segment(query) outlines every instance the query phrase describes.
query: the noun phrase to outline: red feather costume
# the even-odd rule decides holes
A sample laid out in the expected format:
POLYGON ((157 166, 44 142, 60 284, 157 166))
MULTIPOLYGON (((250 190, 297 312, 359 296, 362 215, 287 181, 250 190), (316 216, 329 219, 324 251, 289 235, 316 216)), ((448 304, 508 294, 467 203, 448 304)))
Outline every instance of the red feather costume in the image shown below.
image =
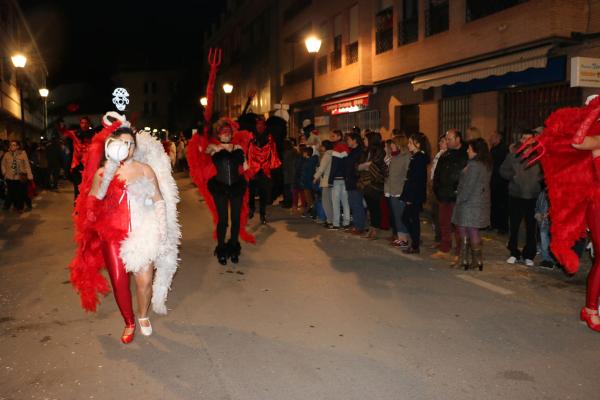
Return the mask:
POLYGON ((104 260, 101 248, 101 238, 111 232, 116 235, 115 240, 122 240, 126 237, 128 230, 129 213, 126 202, 114 204, 114 199, 119 199, 124 190, 124 182, 116 179, 110 184, 105 201, 100 201, 94 196, 89 195, 94 176, 104 158, 104 144, 106 139, 121 125, 121 121, 115 121, 109 126, 105 126, 102 131, 95 135, 83 161, 85 166, 80 187, 80 195, 77 199, 75 207, 74 218, 76 232, 75 239, 77 246, 76 256, 69 266, 71 273, 71 282, 80 296, 82 307, 88 311, 95 311, 99 301, 98 294, 106 295, 111 291, 106 280, 100 272, 104 265, 104 260))
POLYGON ((600 124, 598 120, 600 113, 600 97, 597 97, 586 106, 581 108, 566 108, 555 111, 546 121, 546 127, 540 136, 524 144, 521 149, 531 146, 524 155, 524 158, 537 151, 541 152, 531 163, 539 159, 542 165, 547 186, 550 206, 549 213, 551 224, 551 251, 568 273, 575 273, 579 266, 579 258, 572 249, 576 241, 586 234, 586 229, 590 228, 595 254, 594 261, 587 280, 586 307, 582 308, 580 318, 593 330, 600 332, 600 324, 593 321, 593 316, 597 317, 600 293, 600 157, 593 158, 592 151, 574 149, 573 144, 582 144, 586 136, 600 136, 600 124), (536 140, 538 143, 532 146, 536 140))
MULTIPOLYGON (((217 172, 211 156, 205 152, 208 145, 220 143, 215 139, 209 137, 212 115, 213 100, 217 69, 221 61, 221 49, 211 49, 208 56, 210 66, 209 79, 207 85, 207 103, 204 114, 205 126, 202 134, 194 134, 187 147, 187 158, 192 179, 206 203, 212 215, 215 228, 213 235, 216 239, 216 228, 218 221, 217 210, 213 196, 208 187, 208 181, 215 176, 217 172)), ((249 143, 252 138, 251 132, 238 130, 239 126, 234 120, 226 119, 232 131, 232 145, 240 145, 244 153, 247 160, 249 143)), ((248 189, 244 194, 240 218, 240 239, 250 243, 255 243, 255 237, 246 230, 248 215, 248 189)), ((251 177, 253 172, 249 171, 240 171, 248 181, 251 177)))

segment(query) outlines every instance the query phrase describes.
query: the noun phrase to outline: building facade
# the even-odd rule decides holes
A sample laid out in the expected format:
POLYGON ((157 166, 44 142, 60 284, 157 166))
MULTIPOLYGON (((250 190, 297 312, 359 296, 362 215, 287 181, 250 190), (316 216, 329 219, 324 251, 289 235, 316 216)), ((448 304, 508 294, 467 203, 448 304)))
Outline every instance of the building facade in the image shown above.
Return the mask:
POLYGON ((46 88, 46 79, 48 72, 43 58, 38 48, 35 40, 19 6, 15 0, 0 1, 0 139, 24 139, 21 106, 23 105, 26 135, 28 139, 39 140, 40 135, 44 128, 44 102, 39 93, 39 88, 46 88), (21 53, 27 57, 27 62, 24 68, 16 70, 10 58, 17 53, 21 53))
MULTIPOLYGON (((289 105, 291 134, 296 136, 304 119, 311 119, 322 133, 337 128, 346 131, 354 126, 380 131, 386 138, 394 128, 409 132, 423 131, 434 144, 439 135, 453 127, 463 130, 476 125, 485 137, 498 129, 511 138, 522 130, 540 126, 551 111, 562 106, 581 105, 586 96, 598 90, 590 87, 570 87, 571 62, 574 57, 600 57, 600 0, 501 0, 490 2, 471 0, 335 0, 328 1, 290 0, 280 2, 249 0, 232 2, 220 25, 213 30, 207 42, 210 46, 222 46, 226 55, 231 47, 228 43, 239 43, 240 53, 249 49, 243 42, 235 39, 230 26, 246 27, 265 11, 270 14, 270 25, 265 28, 270 40, 269 45, 260 47, 254 57, 269 60, 270 67, 260 81, 247 69, 245 56, 229 59, 220 77, 242 88, 260 88, 270 79, 270 99, 259 112, 273 112, 276 104, 289 105), (318 55, 309 54, 303 42, 311 34, 323 40, 318 55)), ((238 92, 236 107, 243 102, 242 92, 238 92)))

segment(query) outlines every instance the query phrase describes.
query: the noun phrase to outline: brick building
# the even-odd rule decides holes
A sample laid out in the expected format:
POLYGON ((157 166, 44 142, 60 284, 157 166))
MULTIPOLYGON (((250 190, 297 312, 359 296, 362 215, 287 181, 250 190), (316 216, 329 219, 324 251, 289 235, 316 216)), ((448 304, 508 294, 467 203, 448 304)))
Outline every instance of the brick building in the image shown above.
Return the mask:
POLYGON ((46 88, 46 79, 48 72, 44 61, 29 27, 18 4, 15 0, 0 1, 0 139, 23 139, 21 116, 21 103, 23 103, 27 136, 32 139, 38 139, 44 127, 44 114, 43 101, 39 94, 39 88, 46 88), (11 61, 11 56, 17 53, 21 53, 27 57, 27 64, 17 76, 17 71, 11 61))
MULTIPOLYGON (((220 77, 241 88, 261 88, 268 80, 270 91, 257 111, 264 112, 273 111, 275 103, 289 104, 290 108, 292 134, 296 133, 305 118, 313 119, 321 132, 336 128, 346 130, 354 126, 379 130, 386 136, 395 128, 426 133, 432 141, 450 127, 465 128, 476 125, 486 136, 498 129, 511 136, 521 129, 540 126, 549 113, 557 107, 579 104, 596 89, 570 87, 570 64, 573 57, 600 57, 600 0, 502 0, 487 2, 475 0, 348 0, 315 1, 307 0, 270 1, 248 0, 230 2, 222 24, 214 28, 207 40, 209 46, 219 45, 240 52, 248 50, 243 40, 236 39, 232 26, 245 33, 261 15, 268 15, 266 27, 257 30, 269 43, 254 49, 253 57, 268 62, 263 81, 257 80, 252 66, 243 55, 227 59, 220 77), (303 41, 311 33, 323 39, 320 51, 314 58, 307 51, 303 41)), ((239 91, 233 103, 239 106, 245 96, 239 91)))

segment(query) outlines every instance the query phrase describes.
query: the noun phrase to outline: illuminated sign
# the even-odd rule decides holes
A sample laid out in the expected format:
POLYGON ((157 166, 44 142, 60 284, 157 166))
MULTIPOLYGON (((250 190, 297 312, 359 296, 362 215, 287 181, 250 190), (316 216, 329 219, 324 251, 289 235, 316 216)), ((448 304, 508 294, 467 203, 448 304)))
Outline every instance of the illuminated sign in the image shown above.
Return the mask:
POLYGON ((362 93, 356 95, 344 98, 339 99, 322 104, 322 108, 325 112, 330 113, 333 115, 356 112, 364 109, 368 107, 369 103, 369 93, 362 93))
POLYGON ((580 57, 573 57, 571 60, 571 81, 570 83, 571 87, 600 87, 600 59, 596 58, 580 57))

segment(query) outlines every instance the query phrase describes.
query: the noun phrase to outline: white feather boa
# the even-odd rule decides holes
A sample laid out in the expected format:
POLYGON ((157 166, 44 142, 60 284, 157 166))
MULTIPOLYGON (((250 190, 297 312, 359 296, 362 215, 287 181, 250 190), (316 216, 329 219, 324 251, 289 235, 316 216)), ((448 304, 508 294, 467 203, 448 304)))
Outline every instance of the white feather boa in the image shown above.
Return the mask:
POLYGON ((167 314, 167 309, 165 304, 172 280, 178 266, 178 249, 181 237, 181 232, 178 220, 177 204, 179 200, 178 188, 172 174, 170 160, 161 143, 147 133, 137 133, 136 138, 136 148, 133 158, 142 163, 149 165, 156 175, 161 193, 166 205, 167 227, 167 238, 166 242, 160 242, 158 233, 157 224, 163 221, 156 221, 156 217, 140 218, 138 227, 130 232, 128 236, 121 244, 120 254, 128 272, 138 272, 153 263, 155 268, 155 274, 153 284, 152 306, 154 311, 159 314, 167 314))

